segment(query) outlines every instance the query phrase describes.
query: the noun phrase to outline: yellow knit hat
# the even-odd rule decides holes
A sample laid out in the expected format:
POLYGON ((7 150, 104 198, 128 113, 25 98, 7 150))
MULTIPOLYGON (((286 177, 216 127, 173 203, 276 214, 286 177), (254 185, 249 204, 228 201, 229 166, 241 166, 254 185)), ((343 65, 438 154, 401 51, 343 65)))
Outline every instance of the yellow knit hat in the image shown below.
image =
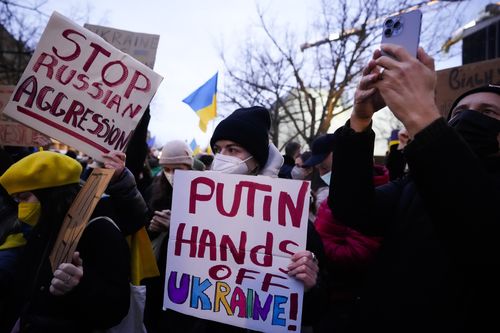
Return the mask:
POLYGON ((79 182, 81 172, 82 168, 79 162, 72 158, 59 153, 48 151, 34 153, 29 155, 10 166, 0 178, 0 184, 10 194, 22 192, 28 192, 33 190, 60 186, 79 182))

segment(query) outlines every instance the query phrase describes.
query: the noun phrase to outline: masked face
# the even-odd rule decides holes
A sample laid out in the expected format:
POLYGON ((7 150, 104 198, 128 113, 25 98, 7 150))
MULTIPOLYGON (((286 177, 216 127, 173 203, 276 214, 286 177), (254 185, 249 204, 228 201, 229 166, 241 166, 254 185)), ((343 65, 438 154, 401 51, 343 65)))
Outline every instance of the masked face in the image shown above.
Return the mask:
POLYGON ((36 225, 39 219, 41 212, 41 204, 38 202, 20 202, 18 206, 18 218, 19 220, 32 226, 36 225))
POLYGON ((498 136, 500 132, 500 120, 487 116, 474 110, 464 110, 455 114, 448 124, 460 134, 477 156, 481 158, 496 154, 499 152, 499 145, 498 136))
POLYGON ((306 170, 303 168, 295 165, 291 171, 291 175, 292 179, 301 180, 302 180, 306 179, 307 175, 306 170))
POLYGON ((216 154, 212 163, 212 171, 215 171, 232 174, 240 174, 245 175, 249 173, 249 170, 246 161, 250 160, 253 157, 251 156, 243 160, 237 157, 219 154, 216 154))

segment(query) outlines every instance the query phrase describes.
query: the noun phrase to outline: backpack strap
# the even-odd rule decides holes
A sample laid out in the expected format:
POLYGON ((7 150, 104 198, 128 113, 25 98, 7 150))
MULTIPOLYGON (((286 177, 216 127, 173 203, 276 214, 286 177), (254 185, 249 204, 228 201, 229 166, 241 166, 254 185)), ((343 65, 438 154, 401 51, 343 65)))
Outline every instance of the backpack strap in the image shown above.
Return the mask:
POLYGON ((87 227, 92 223, 96 221, 96 220, 103 219, 111 223, 112 224, 121 232, 120 228, 118 226, 112 219, 107 216, 99 216, 94 218, 89 221, 88 222, 86 226, 87 227))

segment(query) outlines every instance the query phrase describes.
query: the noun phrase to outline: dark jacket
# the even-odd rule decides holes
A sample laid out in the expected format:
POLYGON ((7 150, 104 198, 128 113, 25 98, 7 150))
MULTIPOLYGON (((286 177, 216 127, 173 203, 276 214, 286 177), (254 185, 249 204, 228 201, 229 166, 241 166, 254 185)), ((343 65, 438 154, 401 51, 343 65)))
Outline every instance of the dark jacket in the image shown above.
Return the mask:
MULTIPOLYGON (((165 274, 167 254, 168 242, 168 232, 160 246, 160 253, 157 262, 160 276, 150 279, 146 282, 147 286, 147 291, 145 313, 145 324, 148 331, 152 333, 159 332, 167 332, 176 327, 183 327, 187 328, 192 322, 192 317, 186 316, 171 310, 163 311, 163 301, 165 274), (182 323, 185 317, 186 324, 182 323)), ((173 188, 161 171, 157 176, 155 176, 152 183, 145 191, 145 197, 149 210, 147 214, 148 220, 148 224, 155 212, 167 209, 171 209, 173 188)), ((150 240, 153 240, 160 236, 160 233, 149 231, 150 240)))
POLYGON ((406 162, 402 149, 398 149, 398 145, 394 144, 390 148, 385 160, 385 165, 389 171, 390 181, 395 180, 404 177, 405 174, 406 162))
POLYGON ((130 292, 129 282, 130 270, 130 257, 127 243, 118 229, 112 223, 100 218, 85 228, 76 250, 80 252, 83 265, 83 277, 79 284, 68 293, 62 296, 54 296, 48 291, 53 277, 49 257, 61 224, 56 225, 38 224, 33 230, 19 262, 17 277, 11 287, 10 306, 7 313, 2 314, 0 332, 9 332, 8 327, 12 327, 19 315, 21 320, 21 332, 90 332, 96 329, 104 329, 117 325, 128 312, 130 292))
POLYGON ((335 218, 368 235, 383 236, 383 241, 373 268, 365 284, 358 306, 357 317, 353 320, 352 331, 363 332, 473 332, 498 331, 500 327, 497 320, 498 304, 489 301, 500 297, 500 269, 498 239, 500 224, 499 194, 500 188, 499 167, 488 169, 472 152, 461 137, 440 118, 417 134, 414 139, 405 149, 405 156, 409 165, 410 174, 408 178, 379 187, 375 189, 372 180, 374 134, 371 129, 357 134, 347 125, 339 129, 333 149, 333 170, 330 197, 336 199, 329 202, 335 218))
POLYGON ((124 236, 132 235, 141 228, 147 225, 148 221, 148 208, 146 203, 138 189, 134 178, 131 172, 126 167, 115 182, 109 184, 106 190, 106 194, 99 202, 93 214, 95 216, 108 216, 112 218, 118 226, 124 236))
POLYGON ((291 157, 287 155, 283 155, 284 161, 284 162, 279 171, 278 176, 280 178, 292 179, 291 172, 293 168, 295 165, 295 160, 291 157))

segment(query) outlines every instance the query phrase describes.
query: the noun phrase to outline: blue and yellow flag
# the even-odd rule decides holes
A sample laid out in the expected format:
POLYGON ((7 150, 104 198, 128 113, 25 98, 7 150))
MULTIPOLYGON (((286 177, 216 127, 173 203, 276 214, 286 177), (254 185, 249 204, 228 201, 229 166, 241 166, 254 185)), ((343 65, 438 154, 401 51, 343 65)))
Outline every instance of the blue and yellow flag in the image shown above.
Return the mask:
POLYGON ((199 88, 182 101, 187 104, 196 112, 200 119, 199 124, 200 129, 204 132, 206 132, 208 122, 212 119, 216 117, 216 101, 217 83, 218 73, 217 73, 199 88))
POLYGON ((195 139, 192 139, 191 144, 190 142, 190 147, 193 153, 193 157, 194 156, 201 152, 201 150, 195 139))

